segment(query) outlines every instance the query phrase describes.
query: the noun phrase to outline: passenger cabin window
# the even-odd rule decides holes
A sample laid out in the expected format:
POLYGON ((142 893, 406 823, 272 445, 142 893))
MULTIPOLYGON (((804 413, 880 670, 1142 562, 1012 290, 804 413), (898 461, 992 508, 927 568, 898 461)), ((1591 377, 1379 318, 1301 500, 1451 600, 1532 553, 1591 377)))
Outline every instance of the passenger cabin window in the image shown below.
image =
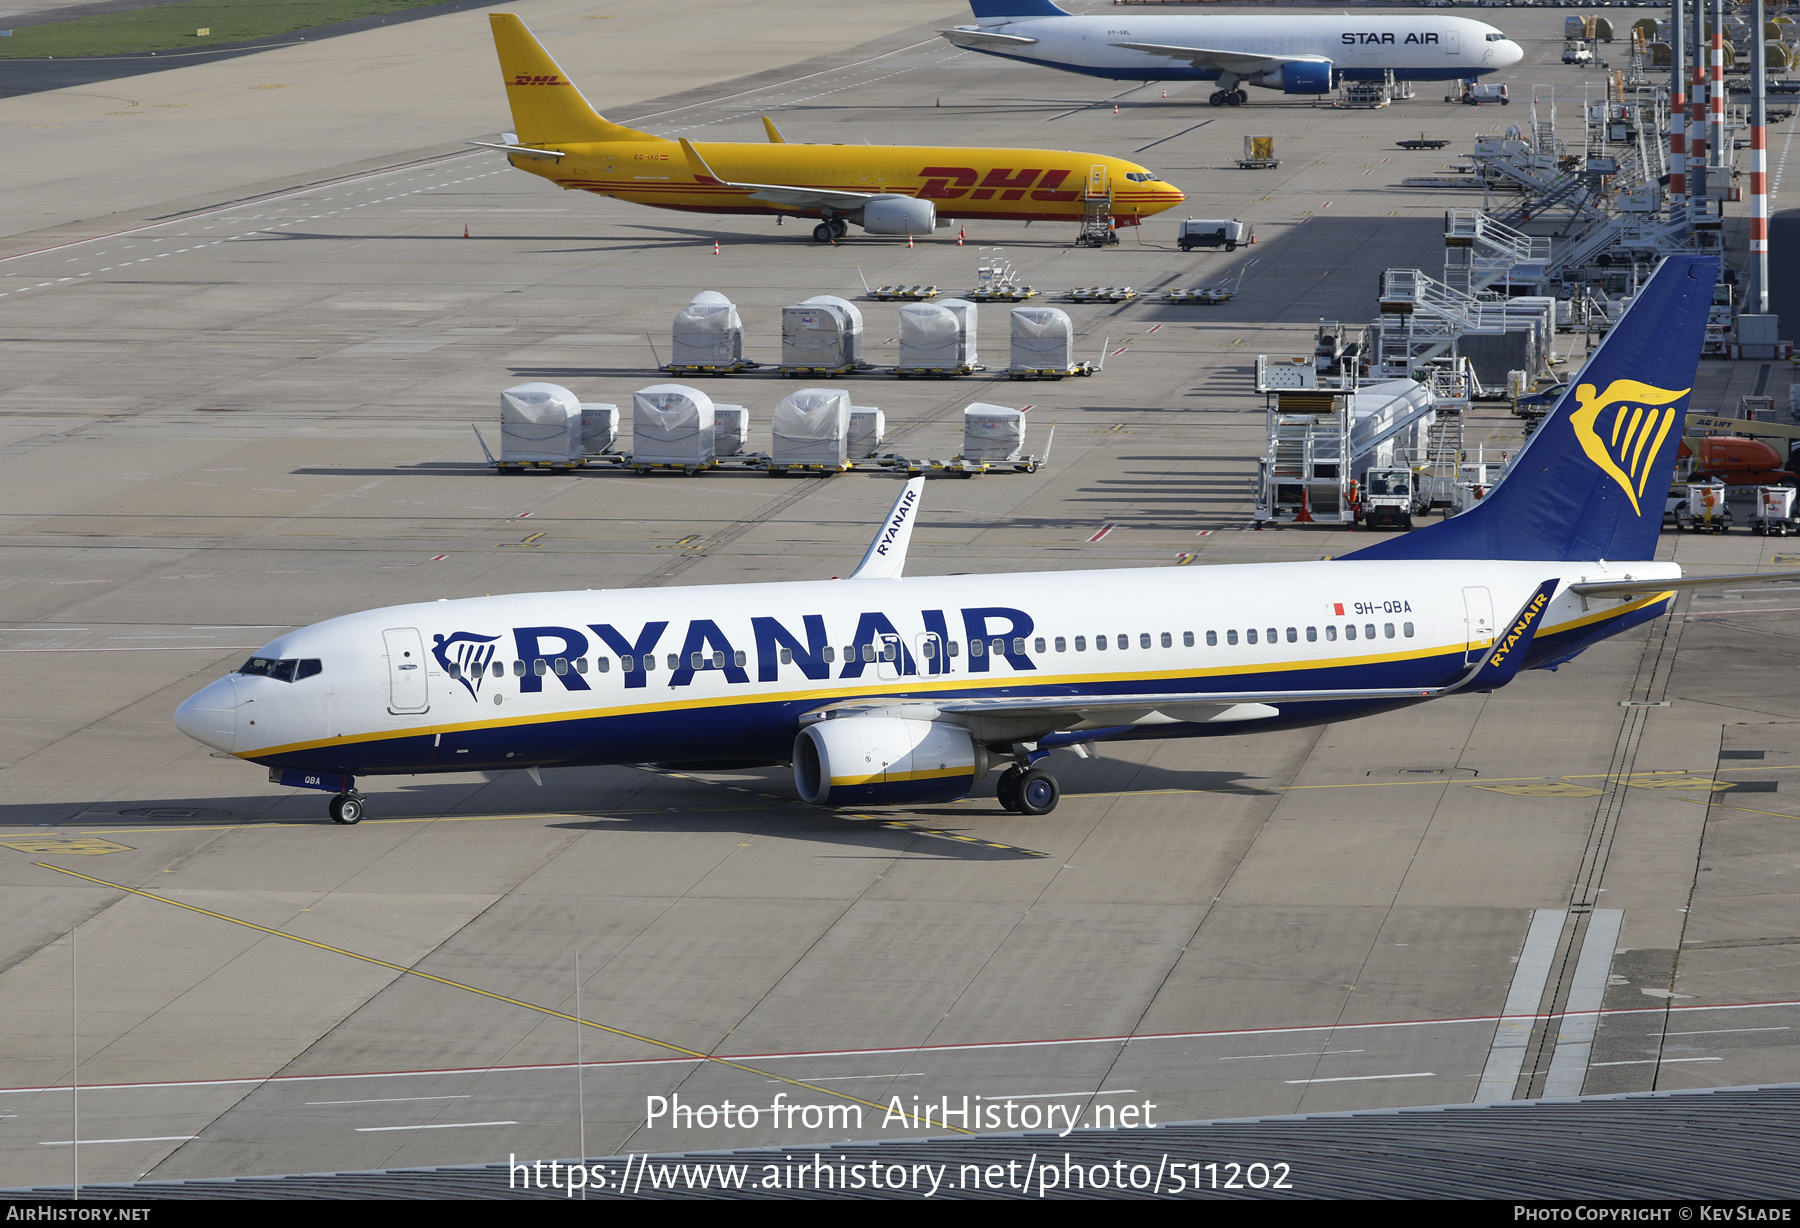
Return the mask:
POLYGON ((1384 633, 1384 637, 1390 639, 1395 638, 1396 632, 1395 625, 1391 623, 1386 623, 1383 629, 1384 633))
POLYGON ((1075 636, 1074 641, 1075 652, 1085 652, 1087 648, 1087 641, 1085 636, 1075 636))
POLYGON ((1163 632, 1160 637, 1160 643, 1163 648, 1169 648, 1173 646, 1173 641, 1171 633, 1163 632))
POLYGON ((1039 654, 1043 654, 1047 651, 1046 646, 1046 640, 1042 637, 1036 637, 1034 643, 1034 650, 1039 654))
POLYGON ((1324 629, 1325 639, 1329 642, 1335 642, 1337 639, 1337 628, 1333 625, 1327 625, 1324 629))
POLYGON ((981 640, 971 640, 969 645, 971 657, 980 657, 984 655, 985 651, 985 642, 981 640))
POLYGON ((1129 636, 1124 634, 1117 635, 1117 648, 1121 650, 1125 650, 1129 648, 1130 644, 1129 636))
POLYGON ((1067 642, 1065 637, 1060 636, 1055 638, 1054 643, 1055 651, 1059 653, 1067 652, 1067 642))
POLYGON ((1227 645, 1234 646, 1238 644, 1238 632, 1234 629, 1226 631, 1226 637, 1227 645))
POLYGON ((1306 629, 1306 638, 1308 642, 1315 642, 1319 639, 1318 630, 1316 626, 1308 626, 1306 629))
POLYGON ((602 673, 606 673, 610 671, 610 658, 602 656, 595 658, 595 667, 597 672, 602 673))
POLYGON ((1254 629, 1249 629, 1245 631, 1246 639, 1246 644, 1258 644, 1258 632, 1254 629))
POLYGON ((1366 639, 1374 639, 1376 636, 1376 629, 1374 624, 1367 624, 1364 628, 1364 634, 1366 639))
POLYGON ((1414 636, 1415 632, 1414 624, 1410 622, 1403 623, 1403 632, 1404 636, 1410 638, 1414 636))
POLYGON ((1287 642, 1292 643, 1297 642, 1298 637, 1296 628, 1291 626, 1286 629, 1286 638, 1287 642))
POLYGON ((1357 638, 1357 630, 1355 624, 1347 624, 1344 630, 1345 639, 1353 641, 1357 638))
POLYGON ((1095 648, 1099 651, 1105 651, 1109 646, 1108 636, 1103 635, 1099 635, 1095 637, 1095 648))
MULTIPOLYGON (((1216 646, 1218 641, 1217 635, 1216 631, 1210 630, 1206 632, 1206 642, 1207 646, 1216 646)), ((1192 646, 1191 632, 1188 634, 1187 643, 1192 646)))

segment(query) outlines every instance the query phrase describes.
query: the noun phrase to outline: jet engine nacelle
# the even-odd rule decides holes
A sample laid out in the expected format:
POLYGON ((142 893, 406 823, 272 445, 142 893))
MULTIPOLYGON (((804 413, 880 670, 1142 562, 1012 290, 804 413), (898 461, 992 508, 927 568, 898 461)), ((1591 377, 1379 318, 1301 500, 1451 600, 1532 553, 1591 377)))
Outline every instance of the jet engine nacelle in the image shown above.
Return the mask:
POLYGON ((1298 61, 1284 63, 1255 78, 1255 83, 1265 88, 1278 89, 1287 94, 1322 94, 1330 92, 1332 87, 1333 65, 1328 61, 1298 61))
POLYGON ((966 728, 946 723, 881 716, 859 716, 827 720, 805 727, 795 741, 793 756, 795 783, 802 800, 814 805, 856 805, 947 802, 967 795, 988 769, 987 748, 976 742, 966 728))
POLYGON ((930 235, 937 223, 935 207, 932 201, 897 195, 875 197, 862 207, 860 224, 867 233, 884 235, 930 235))

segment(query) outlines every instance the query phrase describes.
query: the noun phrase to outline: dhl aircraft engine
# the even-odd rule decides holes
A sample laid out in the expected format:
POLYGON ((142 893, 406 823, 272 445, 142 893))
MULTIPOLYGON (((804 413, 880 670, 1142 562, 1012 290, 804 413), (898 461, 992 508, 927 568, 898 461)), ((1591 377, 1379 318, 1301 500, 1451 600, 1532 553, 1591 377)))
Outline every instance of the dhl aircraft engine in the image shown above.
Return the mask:
POLYGON ((859 218, 854 218, 868 233, 886 235, 929 235, 937 224, 936 209, 932 202, 904 196, 884 196, 872 199, 862 210, 859 218))
POLYGON ((789 143, 765 116, 766 143, 672 140, 610 121, 596 112, 515 14, 495 13, 490 18, 514 126, 499 142, 470 142, 505 152, 511 165, 559 185, 637 204, 689 212, 819 219, 812 238, 824 244, 843 237, 852 223, 875 235, 922 236, 950 223, 940 212, 961 219, 1084 221, 1095 203, 1118 225, 1132 225, 1183 202, 1184 193, 1139 164, 1110 156, 1065 150, 939 146, 789 143))
POLYGON ((870 715, 846 717, 818 722, 804 728, 796 739, 792 758, 797 791, 806 803, 832 806, 945 802, 966 796, 988 770, 988 751, 963 727, 943 722, 870 715))

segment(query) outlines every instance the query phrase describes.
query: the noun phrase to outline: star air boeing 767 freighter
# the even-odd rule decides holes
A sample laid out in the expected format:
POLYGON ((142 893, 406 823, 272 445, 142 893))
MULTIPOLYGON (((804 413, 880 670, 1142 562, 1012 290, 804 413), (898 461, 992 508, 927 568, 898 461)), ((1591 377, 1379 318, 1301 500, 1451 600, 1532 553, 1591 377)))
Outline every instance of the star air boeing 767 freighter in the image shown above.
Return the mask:
POLYGON ((1682 578, 1678 564, 1653 561, 1718 265, 1712 257, 1668 257, 1488 498, 1464 513, 1333 561, 901 578, 908 541, 921 509, 923 478, 909 481, 853 574, 841 580, 488 596, 400 606, 336 618, 283 635, 178 707, 175 724, 199 742, 268 768, 274 782, 335 793, 328 812, 341 824, 363 817, 357 778, 386 775, 640 763, 722 768, 791 764, 797 794, 818 806, 942 803, 969 795, 996 769, 998 800, 1014 812, 1046 814, 1059 800, 1049 757, 1096 741, 1191 737, 1331 722, 1507 685, 1522 668, 1556 668, 1598 641, 1662 615, 1679 588, 1747 577, 1682 578))
POLYGON ((1134 11, 1074 16, 1050 0, 969 0, 978 23, 939 31, 942 37, 968 50, 1103 78, 1144 81, 1216 80, 1210 104, 1239 106, 1250 100, 1243 84, 1299 95, 1324 95, 1343 80, 1381 81, 1389 71, 1400 81, 1463 80, 1515 65, 1523 59, 1523 49, 1498 29, 1478 21, 1439 13, 1199 14, 1158 15, 1134 11))
POLYGON ((1129 225, 1183 202, 1184 193, 1139 164, 1108 156, 1066 150, 787 142, 766 116, 767 143, 675 141, 611 122, 597 113, 516 15, 496 12, 489 17, 516 132, 497 142, 470 142, 505 152, 511 165, 571 190, 581 190, 634 203, 687 212, 818 218, 812 237, 823 244, 844 236, 852 223, 877 236, 930 235, 945 218, 1083 222, 1091 201, 1114 222, 1129 225))

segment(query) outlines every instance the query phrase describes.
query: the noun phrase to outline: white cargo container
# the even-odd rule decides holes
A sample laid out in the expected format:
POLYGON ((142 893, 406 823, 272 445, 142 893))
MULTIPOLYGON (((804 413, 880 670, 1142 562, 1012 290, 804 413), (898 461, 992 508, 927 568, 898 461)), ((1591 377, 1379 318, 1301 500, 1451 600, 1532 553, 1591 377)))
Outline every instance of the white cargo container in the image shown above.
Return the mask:
POLYGON ((862 319, 860 310, 846 300, 822 294, 783 310, 782 354, 781 371, 795 373, 814 372, 841 373, 856 369, 862 362, 862 319))
POLYGON ((895 371, 903 376, 912 373, 967 373, 974 369, 976 306, 964 300, 950 299, 937 302, 908 304, 900 310, 897 336, 899 356, 895 371))
POLYGON ((676 315, 673 328, 671 370, 735 370, 744 366, 742 322, 735 306, 725 295, 712 291, 702 291, 676 315))
POLYGON ((1021 459, 1024 444, 1025 422, 1022 411, 983 403, 973 403, 964 410, 964 442, 961 459, 972 461, 1012 461, 1021 459))
POLYGON ((1052 307, 1017 307, 1011 311, 1011 353, 1010 370, 1018 373, 1067 372, 1075 367, 1072 320, 1065 311, 1052 307))
POLYGON ((706 392, 687 386, 671 383, 651 386, 633 393, 633 437, 631 443, 631 464, 637 468, 678 466, 690 470, 710 466, 714 458, 714 404, 706 392))
POLYGON ((580 436, 582 453, 589 456, 613 452, 619 433, 619 411, 616 405, 608 403, 580 403, 580 436))
POLYGON ((714 450, 717 457, 729 457, 741 455, 745 451, 748 433, 749 411, 743 406, 714 403, 714 450))
POLYGON ((575 395, 566 388, 549 383, 533 382, 515 386, 501 392, 501 464, 544 463, 565 464, 582 458, 581 405, 575 395))
POLYGON ((771 419, 772 442, 769 462, 772 468, 817 467, 842 468, 846 460, 851 410, 848 392, 833 389, 807 388, 798 390, 782 400, 773 412, 771 419))
POLYGON ((885 415, 879 408, 852 406, 848 431, 847 452, 850 458, 860 459, 876 456, 885 438, 885 415))

